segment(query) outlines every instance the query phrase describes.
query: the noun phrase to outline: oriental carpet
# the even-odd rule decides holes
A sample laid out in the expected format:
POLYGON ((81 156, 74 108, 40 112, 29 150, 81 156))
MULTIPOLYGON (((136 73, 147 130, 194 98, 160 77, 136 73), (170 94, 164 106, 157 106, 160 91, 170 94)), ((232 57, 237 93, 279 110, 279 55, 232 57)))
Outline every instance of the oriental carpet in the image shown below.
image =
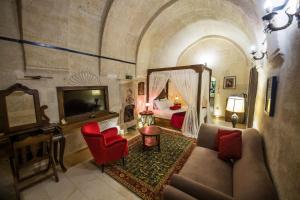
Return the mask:
POLYGON ((161 151, 159 152, 154 148, 142 151, 142 143, 140 135, 133 141, 129 141, 129 154, 127 158, 125 167, 122 166, 122 162, 119 161, 110 165, 105 168, 105 172, 117 181, 145 200, 160 199, 162 190, 164 185, 167 184, 170 177, 173 173, 177 173, 183 166, 195 145, 195 140, 191 139, 179 134, 164 130, 160 137, 161 139, 161 151))

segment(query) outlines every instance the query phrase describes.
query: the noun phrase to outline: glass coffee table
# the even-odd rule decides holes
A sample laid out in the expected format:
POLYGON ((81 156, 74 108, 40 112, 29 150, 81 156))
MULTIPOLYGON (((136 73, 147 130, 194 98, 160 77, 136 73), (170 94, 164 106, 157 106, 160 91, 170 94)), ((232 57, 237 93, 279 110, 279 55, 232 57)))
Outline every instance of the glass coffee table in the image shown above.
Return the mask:
POLYGON ((156 126, 148 126, 146 127, 140 128, 139 131, 142 136, 143 147, 143 151, 144 151, 148 148, 157 147, 159 152, 160 150, 160 135, 162 131, 161 128, 160 128, 156 126))

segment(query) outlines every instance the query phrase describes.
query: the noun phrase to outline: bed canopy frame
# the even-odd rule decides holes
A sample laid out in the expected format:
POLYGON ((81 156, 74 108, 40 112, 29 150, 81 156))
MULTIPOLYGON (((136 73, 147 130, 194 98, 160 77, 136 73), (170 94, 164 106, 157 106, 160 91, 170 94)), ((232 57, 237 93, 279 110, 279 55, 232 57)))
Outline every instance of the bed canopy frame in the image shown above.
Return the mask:
MULTIPOLYGON (((184 66, 172 67, 162 68, 148 69, 147 72, 147 86, 146 101, 149 102, 150 96, 150 86, 149 88, 150 82, 150 77, 152 73, 157 72, 169 72, 181 70, 187 70, 191 69, 192 70, 198 74, 197 99, 197 109, 196 107, 198 117, 200 117, 202 101, 201 103, 201 93, 207 91, 201 91, 202 89, 203 79, 202 81, 203 76, 203 72, 208 72, 209 76, 209 83, 205 83, 208 84, 208 88, 206 88, 208 93, 207 96, 209 99, 210 84, 212 72, 212 70, 205 65, 201 64, 198 65, 192 65, 184 66)), ((164 97, 164 96, 168 98, 168 83, 167 81, 166 87, 166 91, 162 91, 165 93, 163 95, 162 93, 157 97, 160 99, 164 97)))
MULTIPOLYGON (((202 81, 202 76, 201 76, 204 70, 208 70, 210 74, 209 83, 211 80, 212 70, 205 65, 201 64, 199 65, 194 65, 182 66, 174 67, 158 68, 148 69, 147 72, 147 90, 146 97, 147 103, 149 100, 149 80, 151 73, 156 72, 171 71, 178 70, 182 70, 191 69, 195 71, 195 72, 199 74, 198 84, 198 88, 197 101, 198 102, 200 101, 201 95, 201 89, 199 91, 199 88, 201 88, 202 81)), ((197 111, 199 115, 200 109, 200 104, 198 103, 197 106, 197 111)), ((167 87, 168 89, 168 84, 167 87)), ((210 91, 210 88, 209 89, 210 91)))

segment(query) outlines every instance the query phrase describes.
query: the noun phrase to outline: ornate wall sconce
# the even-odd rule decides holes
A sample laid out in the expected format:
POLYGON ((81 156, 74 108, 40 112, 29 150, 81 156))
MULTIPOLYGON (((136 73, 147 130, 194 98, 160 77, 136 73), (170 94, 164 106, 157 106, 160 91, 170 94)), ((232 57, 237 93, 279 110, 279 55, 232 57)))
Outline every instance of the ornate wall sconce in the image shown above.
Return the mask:
POLYGON ((299 0, 291 0, 294 1, 298 1, 296 4, 296 12, 293 14, 288 13, 289 8, 288 7, 285 11, 286 16, 287 14, 288 19, 287 23, 286 23, 282 26, 279 27, 274 25, 273 22, 274 17, 279 13, 275 11, 281 11, 286 7, 290 0, 285 0, 283 4, 279 6, 273 7, 271 1, 272 0, 266 0, 265 9, 267 13, 267 14, 262 17, 263 20, 268 22, 267 26, 265 27, 265 31, 266 33, 270 33, 274 31, 277 31, 282 30, 288 27, 292 24, 294 17, 297 19, 298 23, 298 27, 300 28, 300 7, 299 0))
POLYGON ((266 50, 265 52, 260 51, 262 52, 260 52, 261 55, 260 56, 256 56, 257 52, 258 52, 255 47, 256 46, 252 46, 251 49, 250 55, 251 53, 253 57, 251 57, 255 60, 262 60, 267 54, 266 50))

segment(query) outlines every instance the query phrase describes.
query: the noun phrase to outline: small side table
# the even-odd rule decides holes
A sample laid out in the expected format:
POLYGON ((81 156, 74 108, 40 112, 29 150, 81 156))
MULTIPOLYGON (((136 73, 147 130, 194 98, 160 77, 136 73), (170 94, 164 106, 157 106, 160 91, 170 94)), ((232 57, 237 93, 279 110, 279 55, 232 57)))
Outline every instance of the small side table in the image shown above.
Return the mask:
POLYGON ((143 147, 143 151, 147 148, 156 147, 157 145, 159 153, 160 151, 160 140, 161 128, 160 128, 156 126, 149 126, 141 128, 140 127, 139 131, 142 136, 143 147))
POLYGON ((152 125, 154 121, 153 118, 153 113, 154 115, 153 111, 143 111, 139 113, 141 116, 141 120, 143 127, 147 124, 148 126, 152 125))

